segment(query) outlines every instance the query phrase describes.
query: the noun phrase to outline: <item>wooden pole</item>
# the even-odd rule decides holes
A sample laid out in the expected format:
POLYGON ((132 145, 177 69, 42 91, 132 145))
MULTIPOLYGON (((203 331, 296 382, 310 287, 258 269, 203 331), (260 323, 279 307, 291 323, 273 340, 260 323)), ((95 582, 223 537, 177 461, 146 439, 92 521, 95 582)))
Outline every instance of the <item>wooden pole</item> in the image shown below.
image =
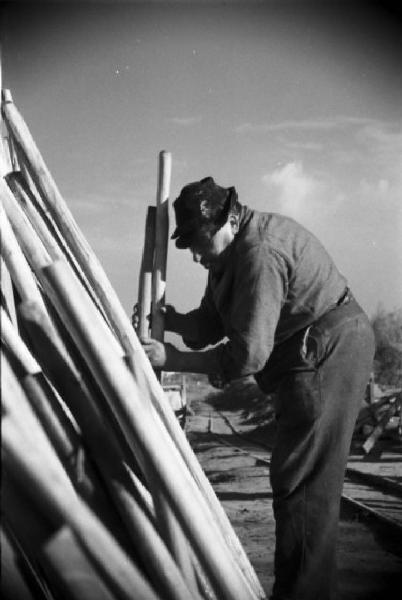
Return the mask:
POLYGON ((38 288, 36 281, 24 255, 17 241, 1 202, 0 205, 0 222, 1 244, 1 252, 11 276, 13 282, 17 289, 19 295, 22 300, 32 300, 38 303, 46 313, 46 310, 41 293, 38 288))
POLYGON ((75 375, 76 369, 73 364, 56 332, 32 303, 27 303, 20 308, 23 324, 29 329, 36 344, 36 355, 48 370, 48 375, 60 392, 78 423, 93 458, 98 465, 98 470, 125 524, 126 531, 130 536, 136 548, 141 548, 147 563, 152 569, 154 579, 159 589, 164 591, 166 598, 173 600, 186 600, 192 596, 175 564, 155 528, 151 499, 135 475, 123 462, 123 457, 113 442, 111 434, 101 414, 96 415, 95 402, 100 409, 99 399, 92 399, 90 390, 86 388, 81 375, 75 375))
POLYGON ((25 374, 36 374, 41 372, 40 366, 27 347, 21 338, 4 309, 0 306, 0 313, 1 325, 0 332, 1 338, 6 347, 8 347, 13 356, 18 362, 21 371, 25 374))
POLYGON ((5 506, 4 479, 4 469, 2 475, 2 504, 3 508, 2 523, 2 527, 0 531, 0 544, 2 555, 1 589, 3 598, 23 600, 52 600, 49 594, 46 594, 44 587, 41 582, 31 560, 27 557, 26 553, 17 540, 15 535, 5 523, 5 519, 4 510, 5 506))
POLYGON ((14 326, 14 327, 18 328, 16 313, 15 303, 14 292, 13 286, 10 274, 4 261, 1 255, 0 257, 0 276, 1 290, 7 312, 14 326))
POLYGON ((47 565, 51 568, 52 576, 62 594, 68 592, 68 600, 116 600, 116 596, 101 578, 81 547, 70 526, 63 525, 50 537, 45 542, 40 549, 40 555, 46 559, 47 565))
MULTIPOLYGON (((147 211, 144 246, 140 274, 139 297, 139 322, 138 333, 141 339, 149 336, 149 318, 152 307, 159 307, 156 311, 152 310, 152 335, 158 336, 158 339, 163 339, 163 322, 159 309, 163 303, 166 274, 166 266, 168 223, 168 201, 171 159, 169 154, 161 151, 159 158, 157 202, 156 208, 149 206, 147 211), (156 318, 156 328, 153 322, 156 318)), ((154 499, 158 522, 163 532, 163 536, 183 574, 187 583, 193 594, 199 593, 191 557, 189 546, 178 522, 162 494, 155 492, 154 499)))
POLYGON ((134 589, 138 598, 144 600, 160 600, 143 576, 117 543, 115 539, 83 501, 75 493, 66 474, 33 415, 17 381, 4 360, 2 374, 5 381, 4 407, 6 411, 2 424, 2 443, 4 450, 4 459, 17 478, 28 488, 36 504, 45 508, 50 516, 69 525, 82 546, 91 558, 97 569, 120 600, 131 600, 134 589))
POLYGON ((21 247, 30 264, 35 265, 40 269, 51 264, 51 260, 47 251, 38 237, 26 215, 16 201, 11 191, 4 180, 0 178, 0 195, 4 208, 21 247))
POLYGON ((139 318, 138 334, 140 338, 148 337, 149 333, 149 319, 151 315, 152 301, 152 278, 154 258, 155 234, 155 226, 156 208, 150 205, 147 211, 144 243, 139 282, 138 306, 139 318))
POLYGON ((226 513, 218 499, 191 447, 185 434, 171 408, 151 366, 147 358, 143 356, 142 347, 135 351, 135 376, 137 381, 142 381, 142 388, 143 395, 149 397, 155 412, 155 418, 159 419, 184 460, 187 468, 203 495, 210 509, 234 559, 238 564, 244 575, 254 591, 257 598, 264 600, 266 596, 264 591, 238 537, 233 528, 226 513))
MULTIPOLYGON (((4 180, 0 180, 0 196, 3 202, 4 208, 23 252, 37 277, 42 268, 51 264, 52 260, 48 252, 21 207, 17 202, 4 180)), ((100 325, 108 335, 111 345, 120 356, 123 356, 123 351, 119 343, 106 322, 102 318, 100 325)), ((67 268, 71 269, 70 265, 66 262, 67 268)))
POLYGON ((172 161, 170 152, 161 151, 159 155, 158 174, 158 183, 156 205, 155 248, 154 265, 152 281, 152 323, 151 334, 153 338, 163 342, 164 336, 164 320, 160 309, 164 306, 165 298, 167 257, 168 243, 169 221, 169 196, 171 173, 171 165, 172 161))
POLYGON ((65 257, 82 283, 107 322, 107 319, 102 307, 95 293, 82 270, 72 254, 70 249, 62 238, 49 213, 39 199, 30 185, 23 175, 21 171, 12 171, 4 177, 17 202, 28 218, 32 226, 49 254, 50 258, 54 260, 65 257))
POLYGON ((251 599, 255 597, 227 549, 201 494, 185 467, 180 455, 164 430, 158 427, 149 406, 140 400, 139 393, 132 375, 122 360, 109 349, 109 344, 96 323, 96 315, 87 298, 71 277, 61 261, 45 269, 44 285, 61 318, 69 324, 69 329, 90 369, 102 388, 124 436, 143 467, 144 473, 151 472, 150 483, 156 482, 159 489, 163 491, 177 518, 197 552, 197 556, 216 590, 218 597, 224 600, 251 599))
POLYGON ((50 174, 45 165, 21 116, 10 100, 3 108, 7 123, 30 166, 32 173, 36 173, 34 178, 35 184, 46 200, 60 230, 68 240, 79 262, 98 295, 109 319, 127 355, 140 365, 149 383, 152 392, 150 396, 157 411, 186 461, 192 473, 217 515, 217 519, 233 553, 238 559, 243 571, 255 589, 257 597, 264 598, 264 593, 237 537, 215 495, 174 416, 142 347, 132 328, 128 317, 121 305, 106 275, 81 233, 59 193, 50 174))
POLYGON ((49 469, 47 462, 48 457, 39 451, 26 437, 22 436, 15 424, 7 417, 3 420, 2 435, 2 440, 5 451, 5 459, 10 468, 14 470, 20 482, 24 482, 30 489, 36 504, 41 504, 48 510, 56 515, 67 523, 102 577, 117 597, 122 600, 132 600, 134 589, 137 598, 141 600, 160 600, 144 577, 119 546, 113 537, 82 500, 77 495, 74 499, 66 497, 64 482, 56 471, 49 469), (46 464, 46 471, 42 466, 46 464))
POLYGON ((4 98, 2 108, 4 118, 18 149, 28 167, 35 185, 50 211, 55 222, 97 295, 116 334, 120 337, 120 342, 125 350, 129 355, 132 345, 132 338, 136 337, 129 320, 117 296, 97 258, 79 228, 61 195, 35 143, 25 122, 15 106, 8 90, 3 93, 4 98))

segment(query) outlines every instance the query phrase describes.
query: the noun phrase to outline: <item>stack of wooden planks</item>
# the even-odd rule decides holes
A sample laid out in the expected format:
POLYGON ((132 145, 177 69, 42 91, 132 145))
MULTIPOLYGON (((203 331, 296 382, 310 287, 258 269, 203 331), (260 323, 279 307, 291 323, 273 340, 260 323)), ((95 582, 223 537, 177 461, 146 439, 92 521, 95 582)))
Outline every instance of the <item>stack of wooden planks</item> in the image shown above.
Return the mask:
POLYGON ((2 593, 9 599, 84 600, 144 599, 191 600, 255 600, 265 595, 242 547, 197 460, 109 280, 69 210, 8 90, 2 94, 3 127, 8 138, 2 141, 2 171, 0 180, 1 276, 2 493, 2 593))

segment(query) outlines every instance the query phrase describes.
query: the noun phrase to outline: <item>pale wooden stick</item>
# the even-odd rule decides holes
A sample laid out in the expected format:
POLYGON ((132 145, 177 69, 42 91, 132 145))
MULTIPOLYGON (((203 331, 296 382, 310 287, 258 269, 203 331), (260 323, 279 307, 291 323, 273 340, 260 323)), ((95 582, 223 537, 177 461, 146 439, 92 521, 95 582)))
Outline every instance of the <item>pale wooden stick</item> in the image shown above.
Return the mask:
POLYGON ((36 201, 32 193, 23 180, 21 172, 10 172, 5 178, 9 188, 37 234, 52 260, 56 260, 62 258, 63 254, 58 243, 51 234, 48 228, 35 207, 36 201))
POLYGON ((224 511, 214 493, 171 410, 151 366, 124 310, 105 273, 81 233, 59 193, 21 116, 13 104, 9 103, 2 106, 8 125, 30 164, 32 171, 36 171, 35 183, 46 198, 55 220, 69 241, 83 269, 98 295, 109 319, 127 355, 140 364, 146 375, 152 390, 151 399, 187 463, 193 475, 196 479, 216 514, 219 523, 227 541, 243 571, 251 583, 258 597, 264 599, 265 595, 252 567, 224 511))
POLYGON ((169 224, 169 196, 171 173, 171 153, 162 150, 159 155, 157 199, 156 210, 155 245, 154 265, 152 283, 152 322, 151 333, 153 338, 162 341, 164 337, 164 320, 160 309, 164 306, 165 298, 167 257, 169 224))
POLYGON ((115 482, 113 484, 120 499, 121 507, 123 509, 124 521, 128 529, 132 530, 134 536, 141 551, 141 558, 145 559, 149 572, 153 574, 156 587, 164 597, 174 600, 202 600, 197 591, 189 586, 179 567, 174 560, 165 543, 156 528, 155 522, 149 519, 148 515, 125 487, 115 482))
POLYGON ((218 597, 227 600, 256 598, 227 550, 220 532, 215 526, 203 497, 186 469, 181 457, 165 431, 159 427, 149 407, 141 402, 134 379, 123 361, 111 351, 102 330, 97 325, 98 317, 88 299, 72 278, 62 262, 57 262, 44 270, 45 279, 43 283, 62 319, 69 324, 69 329, 89 367, 108 400, 127 442, 141 463, 145 472, 151 472, 151 483, 156 482, 165 495, 175 514, 197 552, 197 556, 216 590, 218 597))
POLYGON ((140 338, 144 338, 148 337, 149 331, 149 318, 151 314, 152 300, 152 277, 154 257, 155 235, 155 224, 156 208, 150 205, 147 211, 144 242, 143 253, 140 272, 139 283, 138 306, 139 319, 138 334, 140 338))
POLYGON ((187 600, 191 595, 171 557, 152 524, 154 521, 152 500, 147 491, 132 471, 122 463, 122 458, 111 441, 111 434, 104 425, 105 419, 95 414, 94 405, 100 403, 91 397, 90 392, 85 386, 81 375, 76 374, 76 370, 57 333, 50 325, 33 303, 26 303, 21 310, 21 315, 26 326, 35 324, 32 334, 36 342, 40 360, 48 364, 52 363, 49 374, 62 394, 83 432, 84 438, 93 455, 105 484, 109 490, 125 524, 126 530, 137 547, 143 547, 150 564, 155 566, 155 578, 161 589, 165 589, 166 597, 173 600, 187 600))
POLYGON ((0 309, 1 326, 0 330, 1 338, 3 342, 8 348, 18 362, 22 370, 27 374, 36 374, 41 372, 41 369, 38 363, 29 350, 19 335, 5 311, 1 306, 0 309))
POLYGON ((116 596, 101 578, 81 547, 70 526, 62 525, 52 536, 48 537, 40 549, 40 556, 50 565, 52 577, 56 579, 58 586, 64 593, 68 593, 68 600, 112 600, 116 600, 116 596))
POLYGON ((42 296, 40 292, 35 279, 26 259, 17 241, 5 212, 2 203, 0 203, 0 221, 1 243, 1 249, 2 255, 10 273, 13 282, 22 300, 32 300, 38 303, 46 313, 46 311, 42 296))
POLYGON ((69 498, 66 492, 66 483, 60 472, 49 467, 48 456, 39 450, 26 436, 21 434, 15 423, 7 417, 2 420, 2 440, 5 451, 4 459, 14 471, 19 480, 29 487, 30 491, 37 503, 41 504, 68 524, 96 567, 118 598, 122 600, 132 600, 133 589, 138 600, 160 600, 138 569, 118 545, 110 533, 82 500, 77 496, 69 498))
MULTIPOLYGON (((155 243, 155 219, 158 214, 158 208, 149 206, 147 212, 144 244, 139 283, 139 300, 138 304, 139 314, 139 322, 138 331, 140 338, 148 337, 149 327, 149 319, 152 303, 152 285, 155 274, 154 265, 155 243)), ((154 499, 157 516, 170 549, 188 584, 194 594, 198 590, 188 544, 179 525, 170 508, 161 494, 155 494, 154 499)), ((166 187, 163 183, 159 185, 158 198, 165 194, 166 187)))
POLYGON ((4 261, 0 254, 0 278, 2 294, 5 302, 5 307, 12 322, 14 326, 18 329, 18 325, 17 320, 15 304, 14 291, 12 282, 10 274, 4 261))
MULTIPOLYGON (((52 261, 48 252, 20 206, 17 202, 5 181, 0 179, 0 196, 3 202, 3 205, 19 243, 31 267, 37 276, 43 267, 50 265, 52 261)), ((108 335, 110 343, 116 352, 123 357, 123 351, 119 343, 106 322, 102 318, 100 325, 108 335)), ((67 268, 71 269, 70 265, 66 262, 67 268)))
POLYGON ((120 340, 125 351, 129 353, 131 346, 127 332, 127 324, 132 330, 128 317, 120 303, 114 290, 97 258, 79 228, 61 195, 31 135, 25 122, 12 101, 11 94, 7 93, 4 97, 3 108, 3 114, 9 130, 12 134, 18 148, 28 166, 36 187, 45 201, 47 206, 51 212, 55 222, 97 295, 106 313, 109 320, 120 340))
POLYGON ((51 260, 49 254, 39 239, 27 217, 15 200, 11 191, 4 180, 0 178, 0 196, 8 218, 16 235, 20 245, 29 263, 36 266, 40 269, 51 264, 51 260))
POLYGON ((106 322, 107 320, 105 313, 95 293, 82 270, 62 237, 49 212, 42 201, 38 196, 33 183, 29 176, 29 173, 25 167, 24 171, 25 177, 21 171, 8 173, 5 178, 7 183, 40 239, 52 260, 56 260, 62 257, 66 258, 81 281, 104 318, 106 322), (29 181, 26 178, 28 175, 29 181))
POLYGON ((21 383, 29 401, 58 455, 64 465, 68 465, 77 451, 81 443, 79 436, 58 401, 54 392, 44 378, 39 365, 1 307, 1 338, 19 371, 21 383))
POLYGON ((154 505, 158 524, 163 537, 166 541, 171 553, 180 569, 187 584, 193 595, 198 594, 198 585, 194 569, 194 564, 192 560, 192 556, 191 547, 186 538, 183 531, 164 494, 159 488, 158 481, 151 485, 153 492, 154 505))
POLYGON ((160 420, 170 437, 174 442, 194 480, 200 489, 233 556, 258 598, 265 599, 265 593, 249 560, 232 526, 226 513, 218 499, 191 447, 185 434, 172 410, 148 360, 143 357, 141 346, 135 354, 136 361, 134 367, 135 376, 137 381, 141 381, 141 388, 144 397, 149 397, 155 412, 155 417, 160 420))

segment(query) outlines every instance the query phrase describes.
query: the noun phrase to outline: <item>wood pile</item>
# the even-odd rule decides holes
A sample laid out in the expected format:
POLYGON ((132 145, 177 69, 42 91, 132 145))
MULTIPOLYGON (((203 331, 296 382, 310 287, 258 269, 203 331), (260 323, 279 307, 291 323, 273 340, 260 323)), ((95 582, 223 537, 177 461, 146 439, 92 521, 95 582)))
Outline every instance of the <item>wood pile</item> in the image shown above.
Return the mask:
MULTIPOLYGON (((245 553, 179 425, 126 314, 103 269, 80 230, 49 171, 22 117, 7 90, 2 97, 3 128, 7 139, 2 142, 2 171, 0 180, 1 274, 2 496, 3 593, 9 599, 82 600, 202 600, 254 600, 265 596, 245 553)), ((162 249, 156 265, 159 274, 152 295, 163 303, 164 262, 162 249)), ((164 153, 161 159, 159 195, 165 204, 168 156, 164 153)), ((156 219, 155 242, 162 248, 167 241, 167 232, 156 219)), ((143 295, 148 298, 149 278, 143 278, 143 295)), ((152 327, 161 328, 156 316, 152 327)), ((143 268, 147 259, 144 251, 143 268)))
POLYGON ((376 385, 372 376, 368 386, 364 404, 359 413, 355 427, 355 433, 365 439, 362 445, 362 450, 366 454, 374 453, 377 449, 378 441, 388 432, 395 430, 398 438, 402 439, 402 388, 390 388, 382 390, 376 385))

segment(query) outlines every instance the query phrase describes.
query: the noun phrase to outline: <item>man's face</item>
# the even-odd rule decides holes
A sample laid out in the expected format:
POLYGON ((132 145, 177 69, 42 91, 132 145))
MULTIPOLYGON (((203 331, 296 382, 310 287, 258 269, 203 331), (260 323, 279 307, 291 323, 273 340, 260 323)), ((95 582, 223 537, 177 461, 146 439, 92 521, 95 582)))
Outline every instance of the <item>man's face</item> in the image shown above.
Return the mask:
POLYGON ((229 220, 225 225, 218 230, 214 235, 208 236, 205 234, 195 236, 189 249, 192 254, 194 262, 200 263, 202 266, 208 270, 214 268, 219 258, 221 258, 224 252, 230 245, 234 236, 229 220))

